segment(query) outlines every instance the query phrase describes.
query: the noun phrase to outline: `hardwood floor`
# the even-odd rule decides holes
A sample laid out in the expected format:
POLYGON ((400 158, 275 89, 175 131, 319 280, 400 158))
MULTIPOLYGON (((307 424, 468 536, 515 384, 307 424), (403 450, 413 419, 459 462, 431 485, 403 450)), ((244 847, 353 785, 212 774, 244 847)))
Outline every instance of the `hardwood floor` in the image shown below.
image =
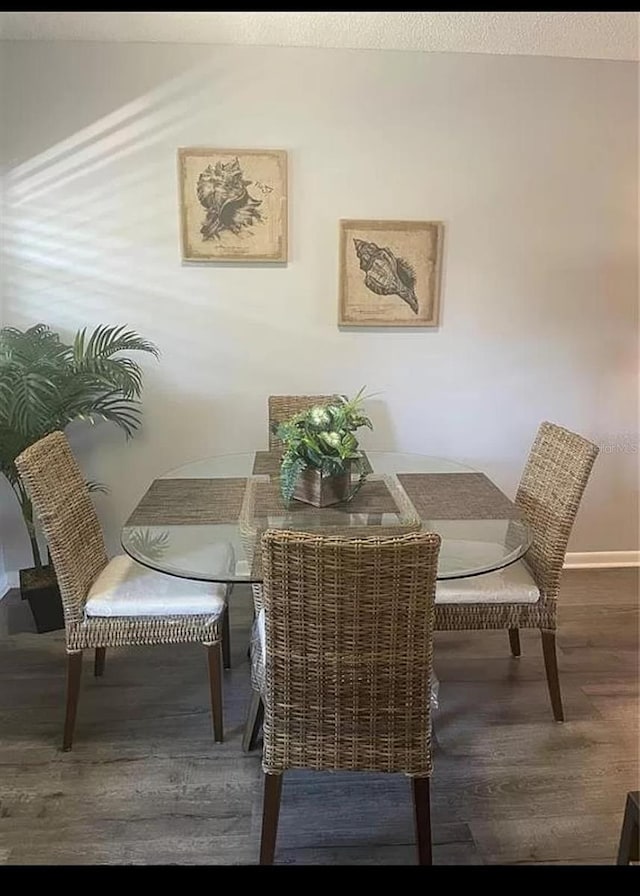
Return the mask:
MULTIPOLYGON (((249 589, 236 586, 232 600, 232 669, 225 672, 225 743, 213 744, 205 649, 194 646, 109 650, 103 678, 93 678, 93 656, 86 655, 73 751, 61 753, 65 674, 63 632, 35 634, 27 606, 13 593, 0 602, 0 864, 255 864, 258 857, 262 794, 260 751, 241 753, 242 730, 249 697, 247 646, 250 615, 249 589)), ((559 612, 559 669, 567 721, 553 722, 545 680, 540 637, 536 632, 521 632, 522 657, 511 658, 507 632, 437 633, 435 653, 440 705, 434 716, 437 739, 431 790, 434 864, 615 864, 627 791, 639 789, 639 633, 637 569, 569 570, 564 573, 559 612)), ((416 864, 410 782, 402 776, 289 772, 284 779, 276 864, 416 864)))

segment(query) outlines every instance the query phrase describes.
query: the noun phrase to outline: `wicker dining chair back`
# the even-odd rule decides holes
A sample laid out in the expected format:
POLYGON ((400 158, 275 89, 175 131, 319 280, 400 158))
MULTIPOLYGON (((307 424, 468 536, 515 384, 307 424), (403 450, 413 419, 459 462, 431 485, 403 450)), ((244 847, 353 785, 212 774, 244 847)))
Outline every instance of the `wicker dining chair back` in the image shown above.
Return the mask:
POLYGON ((262 537, 266 649, 263 770, 277 774, 289 768, 362 770, 403 773, 413 776, 431 775, 431 688, 434 600, 440 537, 434 533, 413 533, 395 537, 375 537, 358 540, 278 530, 266 532, 262 537))
POLYGON ((296 414, 307 410, 316 405, 328 404, 340 400, 340 396, 335 395, 269 395, 268 400, 269 444, 269 449, 273 450, 282 444, 274 432, 274 427, 296 414))
POLYGON ((100 572, 106 567, 108 560, 102 530, 85 481, 64 433, 56 431, 43 438, 23 451, 15 460, 19 474, 27 489, 46 538, 56 574, 63 606, 66 627, 81 620, 86 597, 92 584, 100 572))
POLYGON ((521 477, 515 500, 532 529, 533 543, 524 557, 539 587, 547 599, 557 598, 566 549, 576 515, 595 460, 599 452, 598 446, 579 435, 555 424, 543 422, 539 428, 521 477))
POLYGON ((106 651, 112 647, 200 642, 207 650, 214 739, 220 743, 223 739, 221 648, 220 626, 226 615, 225 588, 215 583, 187 583, 147 570, 124 555, 108 559, 101 528, 85 481, 64 433, 58 430, 43 438, 16 457, 16 466, 28 492, 47 539, 64 608, 67 661, 67 697, 62 750, 71 750, 76 719, 84 649, 95 649, 94 676, 101 677, 104 671, 106 651), (170 594, 165 585, 171 580, 170 594))
POLYGON ((560 426, 544 421, 539 427, 522 472, 514 503, 531 528, 532 542, 523 559, 502 570, 456 582, 440 582, 437 589, 435 619, 436 631, 507 629, 513 657, 521 656, 520 628, 540 630, 546 677, 554 720, 564 721, 556 647, 557 611, 560 580, 570 533, 599 448, 583 437, 560 426))

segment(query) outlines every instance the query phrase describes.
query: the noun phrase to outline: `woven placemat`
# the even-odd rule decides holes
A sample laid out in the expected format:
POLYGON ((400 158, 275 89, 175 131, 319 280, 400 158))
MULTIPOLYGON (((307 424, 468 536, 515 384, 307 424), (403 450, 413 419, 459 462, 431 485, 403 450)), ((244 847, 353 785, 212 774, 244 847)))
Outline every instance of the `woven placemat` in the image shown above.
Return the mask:
MULTIPOLYGON (((280 450, 269 451, 265 450, 260 450, 255 453, 254 463, 252 473, 255 475, 262 475, 279 476, 282 451, 280 450)), ((372 468, 369 460, 364 451, 362 453, 362 470, 368 474, 372 472, 372 468)))
POLYGON ((254 462, 252 471, 253 475, 279 475, 282 452, 277 450, 273 451, 264 450, 260 450, 255 452, 254 462))
POLYGON ((401 473, 397 477, 420 517, 427 520, 517 519, 521 514, 511 500, 483 473, 401 473))
POLYGON ((368 479, 351 501, 320 508, 295 500, 286 506, 281 496, 278 480, 255 482, 255 501, 249 524, 252 536, 245 543, 252 576, 258 579, 262 577, 261 562, 261 553, 257 548, 262 532, 270 526, 269 518, 284 517, 284 527, 290 529, 316 530, 327 535, 343 535, 352 538, 364 538, 374 536, 394 536, 404 532, 420 530, 420 521, 414 518, 409 519, 402 498, 398 501, 386 481, 380 479, 368 479), (383 514, 396 514, 397 524, 391 521, 383 526, 383 514), (353 518, 360 515, 360 520, 353 518))
POLYGON ((279 481, 263 481, 256 483, 256 495, 253 516, 261 520, 270 516, 276 516, 304 514, 308 517, 318 517, 318 526, 328 526, 345 525, 347 516, 354 514, 370 514, 399 513, 398 505, 384 480, 367 480, 351 501, 319 508, 293 499, 287 506, 281 497, 279 481))
POLYGON ((127 526, 207 525, 238 522, 246 485, 246 478, 242 478, 192 479, 158 479, 153 482, 126 523, 127 526))

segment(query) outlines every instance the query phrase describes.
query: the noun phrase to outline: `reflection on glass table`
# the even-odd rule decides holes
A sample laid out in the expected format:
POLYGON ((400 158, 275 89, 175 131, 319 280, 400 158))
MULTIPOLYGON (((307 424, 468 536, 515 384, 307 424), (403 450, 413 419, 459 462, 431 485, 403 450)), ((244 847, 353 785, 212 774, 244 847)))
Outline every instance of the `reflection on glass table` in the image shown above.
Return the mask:
POLYGON ((206 458, 175 469, 153 481, 121 531, 123 549, 138 562, 161 572, 181 577, 228 583, 261 582, 259 539, 266 528, 283 528, 358 536, 398 534, 409 531, 437 531, 442 539, 438 570, 438 579, 462 578, 500 569, 523 557, 531 542, 531 531, 517 508, 484 473, 453 461, 427 456, 366 450, 371 472, 362 488, 350 502, 318 509, 294 500, 285 506, 279 491, 279 454, 263 451, 206 458))

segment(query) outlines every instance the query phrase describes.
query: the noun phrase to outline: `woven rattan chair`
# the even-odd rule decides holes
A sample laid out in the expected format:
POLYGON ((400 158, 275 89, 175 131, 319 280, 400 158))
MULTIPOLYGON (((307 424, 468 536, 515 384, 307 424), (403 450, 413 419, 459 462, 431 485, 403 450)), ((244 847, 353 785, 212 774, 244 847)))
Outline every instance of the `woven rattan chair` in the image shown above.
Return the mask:
POLYGON ((339 396, 335 395, 269 395, 268 400, 269 444, 269 450, 275 450, 282 444, 275 434, 273 428, 293 415, 309 409, 315 405, 327 404, 339 400, 339 396))
POLYGON ((283 772, 293 768, 403 773, 412 779, 419 863, 431 864, 431 835, 430 824, 432 631, 435 587, 440 537, 433 533, 414 533, 400 536, 353 539, 277 530, 262 535, 264 608, 256 621, 258 650, 252 650, 253 681, 261 687, 264 706, 263 746, 264 796, 260 864, 270 864, 274 857, 283 772))
MULTIPOLYGON (((316 405, 321 405, 339 401, 340 397, 335 394, 332 395, 269 395, 268 400, 269 451, 276 451, 282 444, 275 434, 275 429, 277 425, 295 414, 305 411, 316 405)), ((252 587, 254 610, 254 618, 256 618, 262 607, 261 585, 253 583, 252 587)), ((259 728, 262 717, 262 706, 254 690, 252 717, 254 717, 259 728)), ((245 735, 244 748, 249 749, 249 741, 253 742, 254 737, 245 735)))
POLYGON ((202 643, 207 649, 214 734, 217 743, 223 740, 221 661, 221 622, 226 610, 224 585, 188 581, 151 571, 122 554, 108 560, 101 528, 84 479, 63 432, 54 432, 28 448, 16 459, 16 465, 30 496, 46 537, 55 569, 63 605, 68 662, 66 711, 62 749, 71 750, 79 694, 83 650, 95 648, 95 675, 103 674, 106 648, 127 646, 193 642, 202 643))
POLYGON ((599 448, 581 436, 552 423, 545 422, 540 425, 521 478, 515 501, 533 531, 533 542, 523 560, 498 572, 469 578, 438 581, 436 593, 435 630, 467 630, 508 629, 512 656, 520 656, 519 628, 536 628, 540 630, 546 674, 553 714, 556 721, 564 721, 556 653, 556 634, 559 585, 571 529, 599 448))

